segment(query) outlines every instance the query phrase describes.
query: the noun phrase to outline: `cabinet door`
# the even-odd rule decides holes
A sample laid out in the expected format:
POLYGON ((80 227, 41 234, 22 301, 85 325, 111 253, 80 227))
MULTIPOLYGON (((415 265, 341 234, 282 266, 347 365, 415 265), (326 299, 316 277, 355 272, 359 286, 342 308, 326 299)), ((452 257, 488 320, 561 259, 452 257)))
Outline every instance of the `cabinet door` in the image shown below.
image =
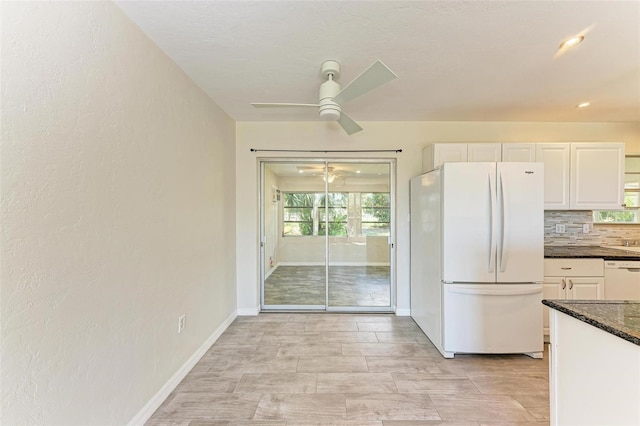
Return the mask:
POLYGON ((536 162, 543 162, 545 170, 545 181, 544 185, 545 203, 545 210, 568 210, 570 207, 570 143, 541 143, 536 145, 536 162))
MULTIPOLYGON (((566 281, 564 277, 553 277, 545 276, 543 282, 543 299, 566 299, 566 281)), ((543 331, 544 335, 549 335, 549 308, 542 304, 543 322, 543 331)))
POLYGON ((434 144, 434 167, 440 166, 446 162, 467 162, 468 157, 467 150, 467 144, 451 143, 453 144, 434 144))
POLYGON ((475 143, 471 144, 468 144, 467 153, 467 161, 472 162, 500 162, 502 159, 502 153, 501 144, 497 143, 475 143))
POLYGON ((567 298, 573 300, 600 300, 604 298, 604 277, 566 277, 567 289, 567 298))
POLYGON ((423 173, 430 171, 446 162, 467 162, 467 143, 439 143, 426 146, 423 150, 422 160, 423 166, 423 173))
POLYGON ((570 209, 587 210, 597 209, 604 210, 621 209, 624 198, 624 143, 571 143, 571 163, 572 167, 571 178, 571 196, 570 209))
POLYGON ((535 151, 536 147, 534 143, 510 143, 506 144, 502 144, 502 162, 534 162, 536 161, 535 157, 536 153, 535 151))

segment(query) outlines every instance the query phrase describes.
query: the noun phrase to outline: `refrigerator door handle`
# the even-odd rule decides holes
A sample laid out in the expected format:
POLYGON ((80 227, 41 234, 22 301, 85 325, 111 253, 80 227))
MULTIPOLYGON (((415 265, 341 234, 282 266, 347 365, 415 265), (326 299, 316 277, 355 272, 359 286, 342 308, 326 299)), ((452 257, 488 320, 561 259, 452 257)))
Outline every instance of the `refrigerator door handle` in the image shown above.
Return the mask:
POLYGON ((502 212, 501 216, 502 218, 502 229, 500 253, 500 272, 505 272, 506 268, 507 258, 509 235, 509 228, 508 224, 509 220, 508 196, 507 187, 504 183, 502 173, 500 173, 500 196, 502 212))
POLYGON ((490 246, 489 265, 488 272, 493 273, 495 270, 497 244, 496 231, 497 231, 496 220, 497 216, 496 211, 496 192, 495 183, 493 177, 491 173, 489 173, 489 186, 490 208, 490 246))

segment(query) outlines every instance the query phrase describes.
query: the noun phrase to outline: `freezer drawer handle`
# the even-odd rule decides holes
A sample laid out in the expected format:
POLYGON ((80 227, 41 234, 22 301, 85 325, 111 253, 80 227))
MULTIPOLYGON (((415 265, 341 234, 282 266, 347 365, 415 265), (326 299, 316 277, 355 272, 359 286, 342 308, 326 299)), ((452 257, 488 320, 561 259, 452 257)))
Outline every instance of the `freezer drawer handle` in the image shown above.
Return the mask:
POLYGON ((533 287, 529 287, 522 289, 511 289, 507 291, 503 290, 488 289, 466 288, 457 288, 449 289, 448 292, 461 294, 482 295, 503 296, 526 295, 540 294, 542 290, 540 286, 533 287))

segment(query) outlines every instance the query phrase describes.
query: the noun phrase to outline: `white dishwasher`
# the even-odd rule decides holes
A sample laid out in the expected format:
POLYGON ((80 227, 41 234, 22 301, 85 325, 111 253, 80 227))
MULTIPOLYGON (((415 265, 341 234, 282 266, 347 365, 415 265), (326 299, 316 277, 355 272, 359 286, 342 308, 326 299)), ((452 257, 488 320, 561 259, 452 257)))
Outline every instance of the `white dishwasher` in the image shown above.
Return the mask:
POLYGON ((608 300, 640 300, 640 261, 607 261, 605 263, 605 298, 608 300))

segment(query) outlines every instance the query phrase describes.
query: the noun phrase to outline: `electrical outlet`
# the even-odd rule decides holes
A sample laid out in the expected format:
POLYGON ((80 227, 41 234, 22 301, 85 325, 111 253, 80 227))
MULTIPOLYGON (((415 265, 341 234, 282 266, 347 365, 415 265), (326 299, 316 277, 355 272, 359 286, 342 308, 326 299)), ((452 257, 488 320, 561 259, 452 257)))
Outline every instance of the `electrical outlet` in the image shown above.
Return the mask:
POLYGON ((589 223, 584 223, 582 226, 582 230, 584 234, 586 234, 590 233, 591 228, 589 223))
POLYGON ((184 330, 186 323, 186 314, 182 314, 178 319, 178 333, 180 333, 184 330))
POLYGON ((566 225, 564 224, 556 224, 555 227, 555 232, 558 233, 566 233, 566 225))

